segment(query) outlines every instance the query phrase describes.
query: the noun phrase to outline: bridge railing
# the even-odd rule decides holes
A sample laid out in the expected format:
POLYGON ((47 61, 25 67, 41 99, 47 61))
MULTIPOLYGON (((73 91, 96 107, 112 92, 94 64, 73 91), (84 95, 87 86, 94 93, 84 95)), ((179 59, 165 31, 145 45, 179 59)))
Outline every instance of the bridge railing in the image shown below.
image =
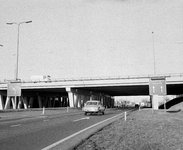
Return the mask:
MULTIPOLYGON (((53 82, 60 82, 77 81, 89 81, 106 80, 119 80, 124 79, 122 80, 129 79, 146 79, 154 77, 163 77, 167 78, 172 77, 183 77, 183 73, 175 73, 173 74, 159 74, 153 75, 155 74, 143 75, 134 75, 118 76, 111 76, 95 77, 84 77, 68 78, 59 78, 51 79, 47 81, 43 80, 33 80, 35 81, 29 80, 21 80, 21 83, 29 83, 46 82, 46 83, 53 82)), ((4 80, 2 83, 0 80, 0 84, 6 84, 12 80, 4 80)))

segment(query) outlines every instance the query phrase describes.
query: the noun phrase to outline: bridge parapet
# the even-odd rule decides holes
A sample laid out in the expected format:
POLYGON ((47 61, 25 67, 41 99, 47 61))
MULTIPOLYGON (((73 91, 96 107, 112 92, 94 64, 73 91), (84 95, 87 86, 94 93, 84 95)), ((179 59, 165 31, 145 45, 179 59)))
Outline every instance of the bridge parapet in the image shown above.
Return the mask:
MULTIPOLYGON (((29 89, 36 88, 51 88, 66 87, 70 86, 71 87, 79 87, 98 86, 112 86, 117 85, 115 86, 122 85, 149 85, 149 79, 155 77, 162 77, 166 78, 167 85, 168 84, 175 84, 182 83, 183 81, 183 74, 161 74, 159 75, 147 75, 121 76, 105 77, 77 78, 73 78, 57 79, 53 79, 49 81, 40 81, 42 80, 36 81, 21 81, 23 90, 24 89, 26 89, 31 88, 29 89)), ((4 90, 7 89, 7 85, 9 81, 3 81, 5 82, 0 82, 0 90, 4 90)))

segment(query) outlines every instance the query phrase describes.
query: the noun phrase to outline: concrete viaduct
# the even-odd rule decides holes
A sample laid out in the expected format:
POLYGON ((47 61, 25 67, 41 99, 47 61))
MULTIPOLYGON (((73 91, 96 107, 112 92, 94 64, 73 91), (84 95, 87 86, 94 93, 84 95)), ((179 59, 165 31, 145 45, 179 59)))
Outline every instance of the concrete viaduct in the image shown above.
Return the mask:
POLYGON ((74 107, 82 107, 87 100, 95 99, 99 100, 107 107, 114 107, 114 96, 137 96, 148 95, 150 96, 153 108, 158 110, 158 102, 159 96, 157 95, 149 95, 149 80, 153 77, 160 77, 166 78, 166 85, 167 95, 179 95, 183 94, 183 74, 166 74, 164 75, 155 75, 127 76, 105 77, 86 78, 52 79, 48 81, 21 81, 21 89, 22 93, 20 97, 13 97, 7 96, 7 88, 9 81, 0 82, 0 110, 11 109, 24 109, 31 108, 54 107, 67 107, 65 106, 74 107))

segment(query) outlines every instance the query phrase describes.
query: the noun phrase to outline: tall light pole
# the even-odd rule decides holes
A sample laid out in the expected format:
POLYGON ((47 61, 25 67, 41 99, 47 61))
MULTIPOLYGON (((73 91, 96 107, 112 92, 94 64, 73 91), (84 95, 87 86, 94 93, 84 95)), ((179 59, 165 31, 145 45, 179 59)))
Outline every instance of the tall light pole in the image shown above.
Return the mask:
POLYGON ((19 53, 19 35, 20 25, 26 23, 30 23, 33 21, 27 21, 23 22, 19 22, 19 23, 14 22, 6 23, 7 25, 11 25, 16 24, 18 26, 18 30, 17 43, 17 52, 16 57, 17 55, 16 59, 16 63, 15 76, 15 80, 18 80, 18 67, 19 53))
POLYGON ((152 30, 152 40, 153 44, 152 42, 153 46, 153 55, 154 69, 154 74, 156 74, 156 62, 155 55, 154 42, 154 32, 152 30))

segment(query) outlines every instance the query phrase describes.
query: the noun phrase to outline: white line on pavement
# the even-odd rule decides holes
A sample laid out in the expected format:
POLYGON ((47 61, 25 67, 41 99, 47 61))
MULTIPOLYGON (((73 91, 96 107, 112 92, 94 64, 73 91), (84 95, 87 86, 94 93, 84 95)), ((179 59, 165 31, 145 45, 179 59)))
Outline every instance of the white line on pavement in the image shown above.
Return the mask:
POLYGON ((21 124, 18 124, 14 125, 10 126, 10 127, 14 127, 21 126, 21 124))
POLYGON ((50 120, 43 120, 45 122, 50 120))
POLYGON ((86 118, 82 118, 75 120, 72 121, 74 122, 86 119, 90 119, 90 117, 84 117, 86 118))

